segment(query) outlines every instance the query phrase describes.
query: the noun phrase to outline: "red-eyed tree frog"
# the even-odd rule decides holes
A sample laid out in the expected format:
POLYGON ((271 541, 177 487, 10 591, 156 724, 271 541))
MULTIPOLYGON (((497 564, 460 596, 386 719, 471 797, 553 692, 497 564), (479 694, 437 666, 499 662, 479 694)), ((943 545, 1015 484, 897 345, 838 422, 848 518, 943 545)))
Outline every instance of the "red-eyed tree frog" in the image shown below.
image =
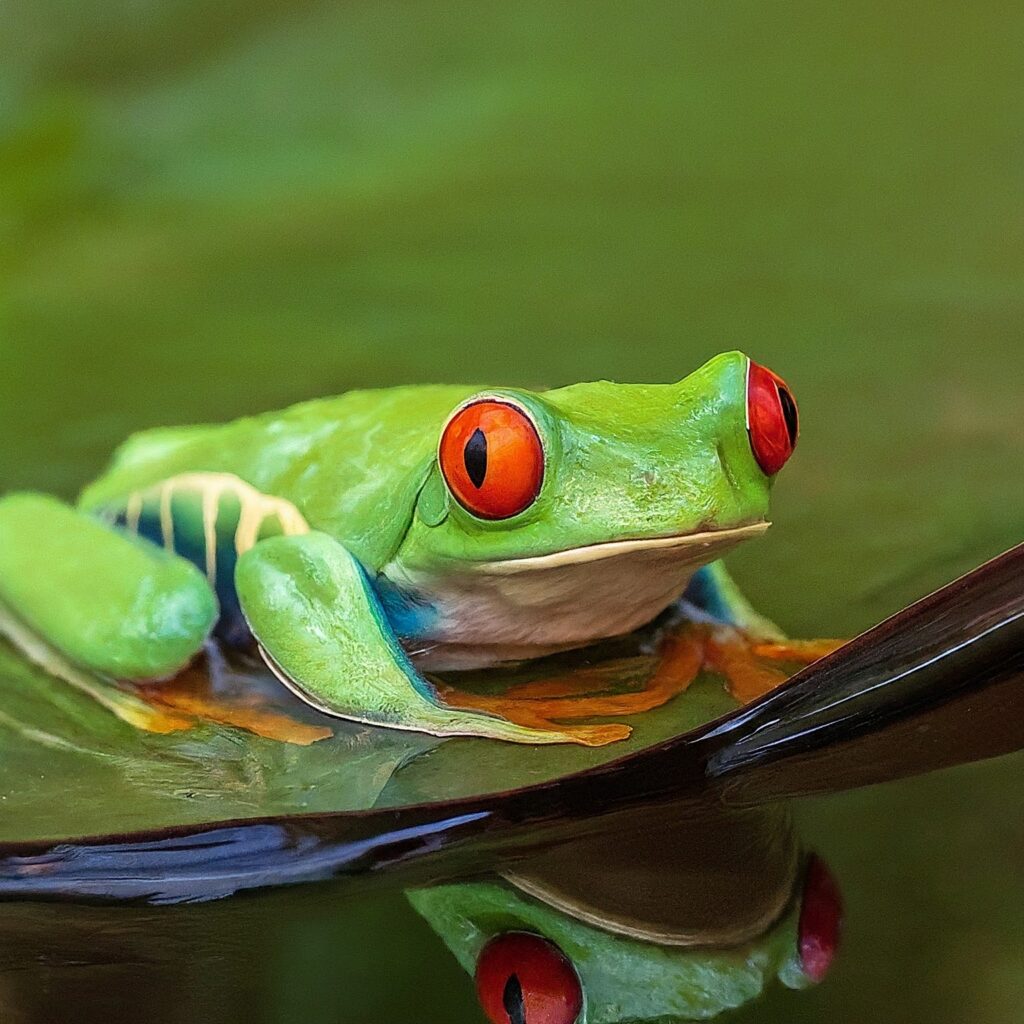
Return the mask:
MULTIPOLYGON (((749 607, 718 561, 723 552, 766 531, 771 485, 798 441, 797 405, 783 380, 737 351, 717 356, 677 384, 584 383, 549 391, 455 386, 418 386, 358 391, 220 425, 148 430, 129 439, 74 509, 50 497, 19 492, 0 500, 0 628, 32 656, 60 673, 159 685, 188 665, 213 634, 231 645, 254 644, 280 679, 316 708, 343 719, 446 736, 470 735, 524 743, 605 743, 629 734, 625 725, 558 725, 558 695, 548 711, 517 715, 515 701, 443 699, 424 671, 487 666, 546 655, 633 631, 687 596, 689 607, 765 641, 782 640, 775 627, 749 607)), ((101 697, 122 718, 147 724, 136 698, 113 689, 101 697)), ((608 710, 585 702, 576 717, 608 710)))

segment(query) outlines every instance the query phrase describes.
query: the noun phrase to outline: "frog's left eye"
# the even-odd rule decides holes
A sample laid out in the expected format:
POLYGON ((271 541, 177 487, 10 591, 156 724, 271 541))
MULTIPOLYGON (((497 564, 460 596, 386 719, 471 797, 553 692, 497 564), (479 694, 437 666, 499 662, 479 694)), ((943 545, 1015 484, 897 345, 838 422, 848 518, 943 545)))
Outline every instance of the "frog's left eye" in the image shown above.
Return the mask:
POLYGON ((784 380, 770 370, 751 361, 748 368, 747 387, 747 425, 751 447, 758 463, 764 473, 770 477, 780 470, 792 454, 798 438, 799 428, 797 404, 784 380))
POLYGON ((482 399, 464 406, 455 413, 444 429, 439 446, 439 463, 447 485, 458 502, 472 514, 482 519, 502 520, 522 512, 534 502, 540 490, 544 472, 544 450, 537 429, 529 416, 515 404, 497 399, 482 399))
POLYGON ((492 939, 484 948, 479 957, 475 974, 477 992, 482 1009, 492 1024, 575 1024, 582 1010, 583 994, 580 981, 573 966, 557 946, 538 935, 525 932, 507 932, 492 939))

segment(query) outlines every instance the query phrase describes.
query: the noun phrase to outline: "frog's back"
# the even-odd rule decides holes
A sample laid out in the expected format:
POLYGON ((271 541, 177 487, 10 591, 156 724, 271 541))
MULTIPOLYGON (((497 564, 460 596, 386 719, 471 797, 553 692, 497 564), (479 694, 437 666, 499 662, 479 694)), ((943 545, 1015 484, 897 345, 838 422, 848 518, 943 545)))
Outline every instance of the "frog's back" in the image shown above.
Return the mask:
MULTIPOLYGON (((219 425, 160 428, 134 435, 117 451, 107 472, 84 491, 80 506, 135 525, 156 529, 174 519, 174 526, 191 515, 202 529, 202 503, 227 501, 233 508, 233 540, 244 515, 255 516, 255 537, 268 526, 273 532, 318 529, 337 537, 370 569, 378 568, 400 541, 410 520, 417 493, 437 443, 440 428, 452 408, 475 389, 463 386, 421 386, 349 393, 219 425)), ((192 560, 210 560, 213 556, 206 550, 192 560)), ((167 546, 174 546, 173 525, 167 546)))

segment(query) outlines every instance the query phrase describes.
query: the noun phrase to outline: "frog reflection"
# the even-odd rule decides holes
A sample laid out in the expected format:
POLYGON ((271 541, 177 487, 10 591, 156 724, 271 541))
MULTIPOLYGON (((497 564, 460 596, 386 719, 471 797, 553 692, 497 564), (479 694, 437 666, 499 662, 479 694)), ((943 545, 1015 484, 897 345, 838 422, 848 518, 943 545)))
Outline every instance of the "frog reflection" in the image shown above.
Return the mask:
POLYGON ((611 1024, 642 1021, 704 1019, 757 998, 773 980, 798 990, 823 980, 838 948, 842 908, 838 887, 822 860, 801 851, 781 808, 738 811, 711 804, 700 808, 665 807, 633 814, 610 829, 539 853, 491 878, 412 891, 408 897, 474 979, 481 1007, 492 1024, 611 1024))

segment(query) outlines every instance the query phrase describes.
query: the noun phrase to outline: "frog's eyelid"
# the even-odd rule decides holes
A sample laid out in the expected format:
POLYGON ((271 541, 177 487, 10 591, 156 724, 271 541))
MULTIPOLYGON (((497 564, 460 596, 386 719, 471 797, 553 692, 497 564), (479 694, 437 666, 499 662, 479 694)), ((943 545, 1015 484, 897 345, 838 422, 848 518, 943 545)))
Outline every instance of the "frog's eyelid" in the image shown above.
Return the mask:
POLYGON ((506 394, 495 392, 480 392, 458 404, 444 421, 439 432, 435 455, 435 459, 440 465, 441 443, 448 426, 461 412, 481 402, 496 402, 514 408, 527 418, 532 425, 540 444, 544 467, 543 481, 547 483, 549 468, 549 448, 547 435, 540 420, 527 405, 506 394))
POLYGON ((482 402, 494 402, 506 405, 518 411, 529 420, 541 442, 541 446, 547 461, 547 447, 545 441, 545 434, 537 417, 525 403, 518 401, 509 395, 496 392, 480 392, 458 404, 447 417, 441 427, 438 437, 437 452, 439 457, 441 440, 444 436, 446 430, 453 420, 464 410, 482 402))

